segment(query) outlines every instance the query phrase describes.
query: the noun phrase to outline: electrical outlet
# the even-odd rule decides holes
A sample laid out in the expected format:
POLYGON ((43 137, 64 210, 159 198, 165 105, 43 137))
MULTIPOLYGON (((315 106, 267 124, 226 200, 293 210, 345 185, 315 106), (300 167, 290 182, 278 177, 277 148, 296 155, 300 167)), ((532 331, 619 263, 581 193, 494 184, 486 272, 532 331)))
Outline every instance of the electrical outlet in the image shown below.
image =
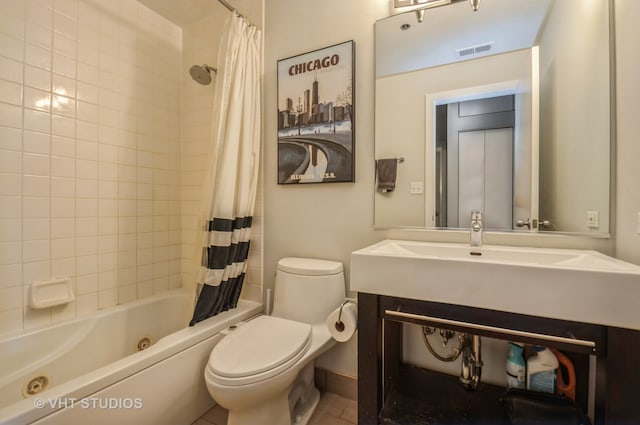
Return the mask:
POLYGON ((423 194, 424 192, 424 183, 422 182, 411 182, 410 185, 410 193, 413 194, 423 194))
POLYGON ((598 228, 599 226, 599 212, 597 211, 588 211, 587 214, 587 226, 591 228, 598 228))

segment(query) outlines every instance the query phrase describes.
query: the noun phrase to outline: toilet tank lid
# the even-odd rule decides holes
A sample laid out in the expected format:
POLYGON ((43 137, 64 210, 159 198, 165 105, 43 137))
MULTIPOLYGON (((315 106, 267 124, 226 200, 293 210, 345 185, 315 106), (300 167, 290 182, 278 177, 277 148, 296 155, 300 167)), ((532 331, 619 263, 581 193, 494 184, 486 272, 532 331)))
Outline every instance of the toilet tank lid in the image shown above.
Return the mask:
POLYGON ((339 274, 343 271, 343 266, 341 262, 330 261, 328 260, 315 259, 292 257, 282 258, 278 263, 278 268, 280 271, 307 276, 315 276, 339 274))

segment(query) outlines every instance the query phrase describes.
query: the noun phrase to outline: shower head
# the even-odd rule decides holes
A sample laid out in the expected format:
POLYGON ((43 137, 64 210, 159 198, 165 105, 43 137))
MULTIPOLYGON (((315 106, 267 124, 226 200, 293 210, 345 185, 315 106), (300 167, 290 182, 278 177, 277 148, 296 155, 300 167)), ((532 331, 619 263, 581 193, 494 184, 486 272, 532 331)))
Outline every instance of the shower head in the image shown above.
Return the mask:
POLYGON ((189 71, 191 76, 194 80, 200 84, 207 85, 212 81, 211 72, 217 73, 217 69, 211 67, 206 64, 201 65, 192 65, 189 71))

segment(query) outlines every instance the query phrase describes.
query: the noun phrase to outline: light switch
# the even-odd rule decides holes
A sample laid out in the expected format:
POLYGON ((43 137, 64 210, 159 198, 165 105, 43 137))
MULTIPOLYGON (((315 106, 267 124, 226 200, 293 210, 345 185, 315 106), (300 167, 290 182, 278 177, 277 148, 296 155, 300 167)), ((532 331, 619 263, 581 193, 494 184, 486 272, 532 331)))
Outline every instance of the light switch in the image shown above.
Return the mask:
POLYGON ((587 223, 588 227, 593 228, 598 228, 599 226, 599 212, 597 211, 588 211, 587 214, 587 223))
POLYGON ((424 192, 424 183, 422 182, 411 182, 410 185, 410 193, 413 194, 423 194, 424 192))

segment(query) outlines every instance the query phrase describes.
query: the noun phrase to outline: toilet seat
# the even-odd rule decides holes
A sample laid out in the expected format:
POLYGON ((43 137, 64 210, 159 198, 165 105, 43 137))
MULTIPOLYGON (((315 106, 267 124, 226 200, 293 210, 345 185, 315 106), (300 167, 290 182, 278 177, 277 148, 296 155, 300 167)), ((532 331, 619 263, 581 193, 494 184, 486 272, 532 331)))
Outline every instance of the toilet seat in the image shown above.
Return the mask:
POLYGON ((241 326, 221 340, 213 349, 207 366, 210 377, 220 384, 234 386, 245 385, 261 381, 276 375, 288 369, 300 359, 307 351, 311 343, 312 327, 307 324, 271 316, 261 316, 241 326))

